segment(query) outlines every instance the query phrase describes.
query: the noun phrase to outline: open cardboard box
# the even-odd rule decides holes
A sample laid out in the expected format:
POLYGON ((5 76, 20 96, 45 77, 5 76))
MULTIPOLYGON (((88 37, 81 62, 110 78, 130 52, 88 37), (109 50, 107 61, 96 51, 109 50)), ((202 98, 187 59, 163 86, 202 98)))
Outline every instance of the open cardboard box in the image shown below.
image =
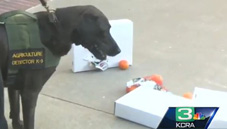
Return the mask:
POLYGON ((159 124, 164 116, 166 112, 169 107, 184 106, 192 106, 192 100, 186 99, 184 98, 173 94, 155 90, 154 91, 153 87, 144 85, 146 86, 141 86, 129 93, 119 99, 115 102, 115 115, 122 118, 153 128, 157 128, 159 124))
MULTIPOLYGON (((127 19, 122 19, 118 20, 110 20, 111 27, 110 32, 112 36, 117 43, 121 50, 121 53, 114 57, 108 57, 107 59, 109 68, 118 66, 119 61, 123 60, 127 60, 130 66, 131 64, 132 66, 133 58, 133 22, 127 19)), ((86 49, 81 46, 72 45, 73 66, 72 68, 73 72, 80 72, 92 70, 93 70, 97 69, 91 65, 87 60, 88 59, 90 59, 93 55, 86 49)))
POLYGON ((125 95, 119 99, 115 101, 115 116, 138 123, 152 128, 157 128, 162 119, 167 111, 168 107, 220 107, 216 115, 210 125, 208 129, 222 129, 227 128, 227 102, 225 102, 224 98, 227 98, 227 93, 225 92, 214 91, 200 88, 195 88, 194 97, 192 100, 183 98, 183 97, 168 93, 154 90, 152 86, 142 86, 125 95))

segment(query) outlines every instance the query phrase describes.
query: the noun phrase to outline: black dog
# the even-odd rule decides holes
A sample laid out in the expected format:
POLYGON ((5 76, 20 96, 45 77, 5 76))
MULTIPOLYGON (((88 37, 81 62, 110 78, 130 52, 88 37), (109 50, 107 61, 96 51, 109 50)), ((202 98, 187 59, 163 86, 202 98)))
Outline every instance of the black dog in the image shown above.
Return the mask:
MULTIPOLYGON (((36 13, 38 20, 39 27, 40 31, 40 35, 42 43, 54 54, 60 57, 66 55, 70 49, 72 44, 81 45, 89 50, 97 58, 101 60, 106 59, 106 56, 114 56, 120 53, 120 49, 110 34, 110 29, 111 27, 107 19, 103 13, 96 8, 92 6, 77 6, 65 8, 57 9, 55 13, 59 21, 58 27, 49 21, 47 12, 40 12, 36 13)), ((10 118, 12 119, 13 129, 34 129, 34 123, 35 109, 37 101, 38 95, 46 81, 48 80, 55 71, 56 67, 49 67, 51 68, 33 70, 29 69, 20 69, 14 85, 8 87, 9 98, 10 102, 10 118), (19 102, 19 94, 22 100, 23 118, 23 122, 20 121, 19 114, 20 109, 19 102), (19 88, 19 90, 14 90, 19 88)), ((0 25, 0 129, 7 129, 6 121, 5 120, 4 115, 3 92, 4 82, 7 78, 7 69, 8 53, 9 53, 7 36, 6 31, 4 25, 0 25)))

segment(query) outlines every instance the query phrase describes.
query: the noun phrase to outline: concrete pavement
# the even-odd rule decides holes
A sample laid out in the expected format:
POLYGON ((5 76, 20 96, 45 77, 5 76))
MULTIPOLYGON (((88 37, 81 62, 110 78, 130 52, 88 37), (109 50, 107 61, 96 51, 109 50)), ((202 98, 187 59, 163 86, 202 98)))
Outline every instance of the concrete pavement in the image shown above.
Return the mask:
MULTIPOLYGON (((227 9, 226 1, 222 0, 218 1, 212 1, 206 0, 202 1, 161 0, 157 1, 153 0, 114 0, 107 0, 103 1, 99 0, 55 0, 50 2, 50 7, 64 7, 76 5, 85 5, 89 4, 94 5, 103 11, 109 19, 115 19, 128 18, 134 22, 134 65, 129 70, 123 71, 116 68, 101 72, 96 71, 80 73, 72 73, 71 69, 72 59, 70 53, 62 59, 57 71, 45 86, 39 99, 36 114, 36 129, 130 129, 146 129, 146 127, 117 118, 113 115, 114 109, 114 101, 125 94, 125 82, 132 78, 155 74, 156 73, 162 75, 164 79, 164 85, 172 92, 181 96, 185 92, 192 91, 195 86, 218 90, 227 91, 227 82, 226 78, 227 72, 227 44, 227 19, 226 15, 227 9)), ((44 9, 38 6, 30 11, 44 10, 44 9)))

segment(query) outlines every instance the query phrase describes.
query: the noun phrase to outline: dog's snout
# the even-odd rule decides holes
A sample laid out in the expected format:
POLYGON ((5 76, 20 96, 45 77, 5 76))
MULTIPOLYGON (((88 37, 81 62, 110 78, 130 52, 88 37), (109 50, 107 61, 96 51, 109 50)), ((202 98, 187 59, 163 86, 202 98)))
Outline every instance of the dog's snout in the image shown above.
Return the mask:
POLYGON ((121 51, 122 50, 118 47, 113 48, 115 49, 110 50, 109 54, 107 55, 111 56, 114 56, 120 53, 121 51))
POLYGON ((121 49, 118 47, 115 54, 117 55, 118 54, 121 52, 121 49))

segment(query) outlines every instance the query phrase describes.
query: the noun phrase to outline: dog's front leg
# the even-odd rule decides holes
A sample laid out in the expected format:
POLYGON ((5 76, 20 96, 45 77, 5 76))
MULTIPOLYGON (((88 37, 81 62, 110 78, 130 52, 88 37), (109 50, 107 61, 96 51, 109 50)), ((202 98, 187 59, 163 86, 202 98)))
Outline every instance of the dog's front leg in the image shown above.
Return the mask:
POLYGON ((19 91, 14 89, 15 88, 9 87, 8 88, 8 93, 10 105, 10 118, 12 119, 12 123, 13 129, 23 129, 23 124, 21 120, 20 119, 20 102, 19 91))
POLYGON ((4 88, 2 76, 1 69, 0 71, 0 129, 8 129, 7 123, 4 115, 4 89, 3 91, 4 88))

